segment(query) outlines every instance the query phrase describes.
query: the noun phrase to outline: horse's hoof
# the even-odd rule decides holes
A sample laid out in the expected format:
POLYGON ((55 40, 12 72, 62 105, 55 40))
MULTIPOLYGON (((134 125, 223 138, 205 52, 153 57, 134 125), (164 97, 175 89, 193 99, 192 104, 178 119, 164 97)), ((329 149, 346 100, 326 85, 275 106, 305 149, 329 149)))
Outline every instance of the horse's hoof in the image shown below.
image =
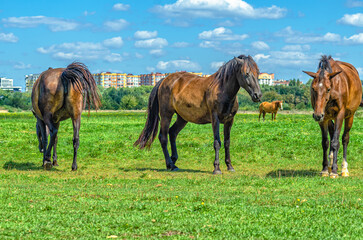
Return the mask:
POLYGON ((72 171, 77 171, 77 167, 73 167, 72 165, 72 171))
POLYGON ((222 174, 222 171, 220 170, 215 170, 214 169, 213 174, 216 175, 222 174))
POLYGON ((235 169, 232 167, 227 169, 229 170, 227 171, 234 172, 235 172, 235 169))
POLYGON ((55 167, 59 166, 57 162, 53 162, 53 166, 55 167))
POLYGON ((50 170, 52 167, 53 166, 51 162, 49 161, 50 162, 47 161, 43 163, 43 166, 44 170, 50 170))
POLYGON ((179 171, 179 168, 175 166, 176 167, 170 170, 172 171, 179 171))
POLYGON ((342 175, 340 176, 345 177, 349 177, 349 172, 342 172, 342 175))
POLYGON ((336 173, 330 173, 330 178, 335 179, 333 178, 338 178, 338 174, 336 173))
POLYGON ((322 171, 321 173, 320 171, 320 176, 323 177, 329 177, 329 172, 327 171, 322 171))

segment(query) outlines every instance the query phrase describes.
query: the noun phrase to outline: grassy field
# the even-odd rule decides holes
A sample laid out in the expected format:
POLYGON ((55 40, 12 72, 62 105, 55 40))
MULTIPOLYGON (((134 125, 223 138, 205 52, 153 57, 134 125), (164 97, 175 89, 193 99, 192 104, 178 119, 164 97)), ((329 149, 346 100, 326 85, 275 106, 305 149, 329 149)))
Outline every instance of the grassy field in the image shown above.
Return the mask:
MULTIPOLYGON (((0 113, 0 239, 104 239, 108 238, 129 239, 158 239, 162 238, 183 239, 303 239, 362 239, 363 229, 362 191, 363 187, 363 112, 357 113, 348 150, 348 163, 351 177, 334 179, 319 177, 322 155, 320 129, 309 114, 278 114, 276 122, 271 122, 269 114, 265 122, 258 122, 258 114, 237 114, 231 135, 231 157, 236 173, 227 172, 224 163, 224 149, 221 153, 223 176, 212 176, 214 155, 211 125, 188 124, 177 139, 179 158, 177 165, 181 170, 177 172, 165 171, 165 163, 159 142, 155 142, 150 151, 141 151, 133 147, 133 143, 137 138, 145 123, 145 113, 119 112, 98 112, 82 118, 78 159, 78 171, 71 172, 72 154, 72 125, 70 120, 61 123, 58 146, 58 162, 61 166, 45 172, 41 167, 42 155, 38 152, 35 131, 35 120, 31 113, 0 113)), ((342 157, 342 148, 339 154, 339 168, 342 157)))

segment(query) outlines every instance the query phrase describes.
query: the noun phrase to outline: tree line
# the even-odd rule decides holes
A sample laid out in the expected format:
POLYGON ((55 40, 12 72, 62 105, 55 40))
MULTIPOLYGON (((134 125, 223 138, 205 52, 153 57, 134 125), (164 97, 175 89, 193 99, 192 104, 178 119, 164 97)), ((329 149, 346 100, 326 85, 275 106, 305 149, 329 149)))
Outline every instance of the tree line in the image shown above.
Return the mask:
MULTIPOLYGON (((106 110, 138 110, 147 109, 148 99, 153 86, 139 86, 141 87, 129 88, 121 88, 117 89, 113 88, 107 88, 99 87, 99 92, 102 104, 101 109, 106 110)), ((273 86, 261 85, 261 90, 263 94, 262 101, 266 101, 270 102, 276 100, 280 100, 284 101, 284 110, 291 110, 296 109, 298 110, 311 109, 310 96, 310 87, 312 80, 309 80, 305 85, 298 79, 291 79, 288 86, 273 86)), ((29 110, 32 108, 31 101, 31 93, 11 92, 0 89, 0 107, 12 111, 29 110)), ((239 104, 240 110, 257 110, 260 103, 254 103, 249 95, 245 90, 241 89, 237 96, 239 104)))

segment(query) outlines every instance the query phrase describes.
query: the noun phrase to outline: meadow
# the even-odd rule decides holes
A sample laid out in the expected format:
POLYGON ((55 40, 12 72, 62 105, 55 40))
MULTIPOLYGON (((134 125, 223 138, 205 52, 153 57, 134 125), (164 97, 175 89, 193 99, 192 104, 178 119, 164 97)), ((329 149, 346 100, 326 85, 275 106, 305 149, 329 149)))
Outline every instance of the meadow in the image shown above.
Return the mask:
MULTIPOLYGON (((35 132, 35 119, 30 112, 12 113, 0 113, 0 239, 104 239, 108 238, 129 239, 159 239, 163 238, 184 239, 361 239, 363 235, 362 189, 363 185, 363 113, 361 109, 356 115, 348 150, 348 158, 350 177, 334 179, 320 177, 322 159, 321 136, 318 124, 312 119, 311 114, 278 114, 276 122, 271 121, 271 115, 267 115, 265 122, 259 122, 257 113, 236 115, 231 134, 231 159, 236 172, 227 172, 224 163, 224 149, 220 151, 222 175, 212 175, 214 156, 212 126, 188 124, 179 135, 177 141, 179 159, 176 165, 181 169, 177 172, 165 171, 165 163, 159 142, 155 141, 150 151, 139 150, 132 145, 145 125, 145 112, 94 112, 88 117, 86 113, 82 116, 78 157, 78 171, 72 173, 71 166, 73 153, 72 140, 72 125, 70 120, 62 122, 58 135, 58 167, 48 171, 42 170, 42 155, 38 150, 38 144, 35 132)), ((338 163, 339 171, 342 158, 341 146, 338 163)))

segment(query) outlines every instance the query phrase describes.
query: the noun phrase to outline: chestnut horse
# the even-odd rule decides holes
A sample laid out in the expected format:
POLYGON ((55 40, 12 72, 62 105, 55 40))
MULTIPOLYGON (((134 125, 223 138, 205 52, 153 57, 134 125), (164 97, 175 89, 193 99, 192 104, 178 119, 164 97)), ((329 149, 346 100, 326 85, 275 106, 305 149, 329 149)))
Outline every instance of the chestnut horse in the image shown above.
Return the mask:
POLYGON ((246 56, 242 55, 237 58, 236 57, 226 63, 215 73, 208 77, 200 77, 190 73, 184 72, 173 73, 157 83, 150 94, 148 106, 148 114, 145 126, 138 139, 134 145, 142 148, 150 146, 155 138, 158 131, 159 119, 160 114, 160 127, 159 140, 161 144, 165 159, 167 169, 174 171, 179 169, 174 165, 178 158, 176 143, 176 139, 178 134, 185 126, 189 122, 200 124, 212 123, 212 127, 214 135, 214 147, 215 151, 214 170, 213 174, 221 174, 219 163, 219 152, 221 145, 219 129, 220 123, 224 124, 224 134, 225 162, 229 171, 234 171, 231 162, 229 149, 230 141, 230 133, 234 117, 238 109, 237 93, 242 86, 249 93, 253 101, 258 102, 262 96, 258 80, 259 68, 251 56, 246 56), (167 147, 168 141, 168 135, 169 134, 172 154, 170 158, 167 147), (176 112, 177 118, 173 126, 169 129, 172 117, 176 112))
POLYGON ((334 59, 324 55, 320 60, 317 73, 303 71, 314 79, 311 85, 311 102, 314 110, 313 117, 320 125, 322 136, 323 160, 323 168, 320 176, 330 176, 332 179, 338 177, 337 157, 339 148, 339 137, 343 122, 344 120, 344 132, 342 137, 343 149, 342 176, 349 176, 347 160, 346 161, 347 148, 349 141, 349 132, 352 127, 354 114, 361 102, 362 96, 362 85, 357 70, 350 64, 345 62, 332 60, 334 59), (327 156, 327 151, 329 146, 328 131, 330 136, 330 150, 329 157, 331 162, 329 167, 327 156))
POLYGON ((82 110, 87 102, 89 109, 91 102, 97 110, 100 104, 100 100, 95 82, 92 75, 84 64, 78 62, 74 62, 65 68, 49 69, 43 72, 34 84, 31 97, 32 101, 33 112, 37 120, 37 132, 38 140, 42 142, 39 146, 39 150, 44 152, 43 161, 43 167, 48 170, 53 166, 58 166, 57 162, 56 151, 57 134, 60 122, 69 118, 72 118, 73 128, 73 141, 74 153, 72 166, 72 170, 77 170, 77 152, 79 145, 79 133, 82 110), (51 151, 53 147, 53 165, 50 160, 51 156, 51 151), (50 137, 50 142, 48 146, 48 135, 47 131, 49 131, 50 137))
POLYGON ((266 113, 272 113, 272 120, 276 120, 276 118, 277 112, 280 107, 281 111, 283 108, 283 102, 281 101, 274 101, 270 103, 268 102, 264 102, 260 104, 259 109, 260 112, 259 117, 259 122, 260 120, 261 114, 263 114, 263 120, 264 122, 265 118, 266 113))

